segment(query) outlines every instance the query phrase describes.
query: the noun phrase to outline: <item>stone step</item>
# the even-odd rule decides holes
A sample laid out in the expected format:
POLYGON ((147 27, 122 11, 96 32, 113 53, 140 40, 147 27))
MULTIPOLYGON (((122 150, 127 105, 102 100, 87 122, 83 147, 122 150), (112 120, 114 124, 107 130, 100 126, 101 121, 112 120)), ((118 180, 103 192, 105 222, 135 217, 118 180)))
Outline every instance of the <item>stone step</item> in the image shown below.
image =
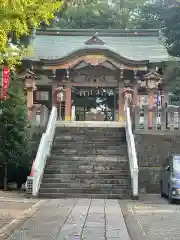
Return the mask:
POLYGON ((124 157, 126 156, 118 156, 120 155, 114 156, 106 156, 98 155, 82 156, 72 155, 68 156, 65 154, 63 154, 59 156, 55 155, 51 155, 48 159, 47 162, 52 161, 73 161, 92 162, 90 161, 103 163, 105 162, 116 163, 125 162, 129 161, 124 157))
POLYGON ((127 152, 127 149, 122 147, 121 148, 119 147, 113 149, 107 148, 99 148, 93 147, 85 148, 84 146, 80 146, 75 149, 73 148, 65 148, 59 147, 54 148, 54 146, 51 150, 52 154, 61 154, 70 155, 68 154, 79 155, 77 154, 83 155, 83 154, 87 156, 93 154, 93 153, 96 154, 103 156, 102 157, 106 155, 116 155, 114 154, 118 155, 121 154, 121 157, 123 152, 124 156, 127 152))
POLYGON ((120 195, 129 194, 129 189, 109 189, 93 188, 40 188, 40 193, 80 193, 91 194, 95 193, 100 194, 118 194, 120 195))
POLYGON ((73 161, 69 162, 65 161, 64 162, 60 161, 62 162, 49 162, 46 166, 46 168, 51 169, 57 169, 59 167, 65 169, 93 169, 91 168, 98 169, 122 169, 127 170, 129 169, 129 165, 128 162, 121 163, 117 163, 95 162, 88 162, 88 161, 84 163, 85 162, 77 161, 73 161))
POLYGON ((130 177, 125 179, 94 179, 71 179, 71 180, 59 178, 53 178, 45 177, 42 184, 48 183, 52 183, 54 184, 58 183, 69 184, 115 184, 123 186, 123 185, 127 186, 127 183, 129 186, 131 181, 130 177))
POLYGON ((87 149, 82 150, 84 149, 75 150, 77 149, 53 149, 51 150, 52 154, 60 155, 63 154, 70 155, 74 154, 78 156, 78 155, 81 156, 83 155, 86 156, 93 154, 92 155, 98 154, 96 155, 103 155, 107 156, 114 155, 124 156, 127 152, 127 150, 125 149, 113 150, 109 150, 93 149, 85 150, 87 149))
POLYGON ((99 150, 103 150, 105 149, 110 150, 114 150, 127 149, 127 146, 125 144, 115 145, 103 144, 105 145, 101 144, 88 143, 90 144, 83 143, 82 145, 82 143, 66 144, 62 144, 60 143, 58 144, 55 142, 52 147, 52 149, 65 149, 69 150, 74 149, 83 149, 85 150, 91 148, 99 150))
POLYGON ((115 167, 116 169, 124 167, 129 167, 129 162, 127 161, 115 162, 97 161, 89 161, 88 159, 86 160, 81 161, 75 160, 54 160, 48 159, 46 166, 47 167, 80 167, 80 166, 85 167, 109 167, 107 168, 115 167))
POLYGON ((79 165, 80 166, 74 165, 63 165, 65 166, 57 165, 48 165, 47 167, 46 165, 44 172, 50 173, 54 172, 54 173, 58 172, 63 173, 98 173, 115 173, 119 171, 120 172, 125 171, 129 171, 129 166, 116 167, 110 166, 93 166, 85 165, 87 166, 79 165), (59 168, 60 170, 60 171, 58 170, 59 168), (119 169, 121 170, 116 170, 119 169))
POLYGON ((125 170, 119 169, 114 170, 102 168, 96 167, 98 168, 88 168, 90 169, 83 168, 67 169, 69 168, 65 169, 60 167, 59 168, 53 167, 52 169, 48 168, 45 168, 44 173, 51 174, 55 173, 70 174, 113 174, 111 175, 118 174, 128 174, 129 170, 125 170))
POLYGON ((41 188, 51 188, 56 189, 54 188, 62 189, 66 188, 71 189, 73 188, 78 189, 110 189, 126 189, 130 187, 129 182, 127 182, 123 184, 110 184, 92 183, 84 184, 86 183, 75 183, 77 182, 69 183, 58 183, 51 182, 47 183, 43 183, 41 184, 41 188))
POLYGON ((95 135, 75 134, 74 135, 72 134, 67 135, 55 134, 55 140, 80 140, 84 139, 86 140, 90 139, 99 140, 106 140, 108 141, 113 140, 111 141, 116 140, 121 140, 125 139, 125 135, 117 135, 113 136, 105 135, 101 135, 98 133, 95 135))
POLYGON ((111 126, 106 127, 102 126, 102 127, 97 126, 99 127, 91 126, 93 127, 84 127, 86 126, 82 127, 83 126, 77 127, 79 126, 73 127, 75 126, 71 127, 70 126, 68 127, 64 127, 66 126, 58 127, 57 125, 56 130, 56 131, 63 132, 69 131, 74 132, 97 132, 95 131, 102 132, 125 132, 125 128, 121 127, 123 128, 116 126, 118 127, 109 127, 111 126))
POLYGON ((88 193, 90 194, 84 193, 39 193, 39 198, 47 199, 48 198, 58 199, 63 198, 84 198, 101 199, 129 199, 132 195, 131 193, 125 194, 120 195, 120 194, 101 194, 93 193, 95 194, 88 193))
POLYGON ((56 127, 56 131, 59 132, 64 133, 69 132, 76 133, 80 132, 81 133, 94 133, 98 132, 102 133, 106 132, 104 133, 123 133, 125 132, 125 128, 116 128, 104 127, 100 128, 100 127, 95 128, 91 127, 85 128, 87 127, 62 127, 60 128, 56 127))
MULTIPOLYGON (((52 150, 52 154, 57 156, 58 157, 62 156, 62 154, 64 158, 65 156, 65 159, 69 159, 72 155, 76 155, 78 157, 85 157, 87 158, 93 156, 93 157, 97 155, 98 157, 100 154, 98 150, 98 152, 95 150, 88 151, 84 152, 86 151, 70 152, 70 151, 66 153, 65 153, 62 151, 56 151, 52 150)), ((121 151, 112 152, 106 151, 102 154, 101 152, 102 159, 104 157, 102 156, 109 157, 115 157, 113 156, 117 157, 118 156, 123 157, 127 159, 127 154, 126 150, 123 150, 121 151)))
POLYGON ((86 179, 86 180, 93 179, 98 181, 98 179, 111 179, 109 180, 116 179, 128 179, 130 178, 130 174, 129 172, 125 173, 124 172, 122 173, 118 172, 118 174, 112 174, 114 175, 107 173, 95 173, 77 174, 72 173, 74 174, 63 173, 65 174, 59 173, 44 173, 44 179, 46 178, 61 179, 63 180, 86 179))
POLYGON ((65 143, 69 144, 73 144, 75 143, 82 144, 80 143, 87 144, 93 143, 96 144, 104 144, 109 145, 107 144, 116 145, 114 146, 123 144, 126 145, 126 138, 118 138, 120 137, 112 139, 108 138, 100 138, 96 136, 97 137, 82 138, 84 137, 80 138, 71 138, 69 137, 68 139, 58 138, 54 138, 54 142, 60 144, 58 143, 67 144, 65 143))
POLYGON ((123 142, 119 143, 118 142, 114 143, 106 143, 105 141, 104 145, 102 141, 102 143, 100 142, 96 142, 98 143, 91 141, 93 142, 75 142, 71 143, 73 142, 65 143, 53 141, 55 142, 53 143, 52 148, 67 148, 74 149, 78 148, 82 147, 80 148, 86 148, 84 149, 88 148, 105 149, 103 148, 115 149, 126 148, 127 150, 127 144, 123 142))
POLYGON ((76 141, 86 139, 86 140, 91 139, 95 140, 98 139, 102 141, 103 141, 103 140, 108 142, 109 140, 113 141, 115 140, 120 141, 126 139, 126 136, 124 135, 108 136, 102 136, 97 133, 98 134, 91 136, 93 135, 85 135, 81 134, 83 135, 78 134, 74 135, 73 134, 63 135, 59 134, 57 135, 55 134, 54 138, 55 140, 66 141, 76 141))

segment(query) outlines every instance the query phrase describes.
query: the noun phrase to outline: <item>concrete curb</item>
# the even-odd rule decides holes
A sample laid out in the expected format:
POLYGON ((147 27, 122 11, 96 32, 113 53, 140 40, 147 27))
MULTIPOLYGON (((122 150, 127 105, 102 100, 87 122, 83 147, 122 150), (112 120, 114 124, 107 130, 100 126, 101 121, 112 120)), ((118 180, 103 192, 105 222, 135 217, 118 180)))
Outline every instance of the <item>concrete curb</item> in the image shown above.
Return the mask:
POLYGON ((9 199, 2 197, 0 197, 0 202, 10 202, 25 203, 32 203, 36 204, 37 201, 40 202, 36 199, 37 200, 33 199, 23 199, 11 198, 7 198, 9 199))
POLYGON ((133 212, 129 210, 125 202, 122 200, 123 201, 119 201, 119 202, 122 212, 127 229, 131 240, 143 240, 147 239, 147 236, 142 227, 138 222, 133 212))
POLYGON ((36 203, 30 208, 24 211, 18 218, 14 219, 8 224, 4 227, 0 229, 0 240, 4 240, 8 238, 14 231, 22 226, 28 219, 34 215, 41 205, 42 205, 47 201, 45 200, 40 200, 40 201, 36 203))

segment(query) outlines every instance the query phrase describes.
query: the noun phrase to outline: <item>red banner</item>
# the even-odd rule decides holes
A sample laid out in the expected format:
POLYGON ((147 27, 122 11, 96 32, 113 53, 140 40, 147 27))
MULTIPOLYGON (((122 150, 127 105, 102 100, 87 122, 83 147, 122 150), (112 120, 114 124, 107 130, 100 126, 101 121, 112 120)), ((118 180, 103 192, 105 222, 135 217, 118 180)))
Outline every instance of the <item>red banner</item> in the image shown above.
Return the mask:
POLYGON ((9 81, 10 72, 8 68, 6 66, 2 66, 2 81, 1 96, 1 100, 5 100, 7 96, 7 92, 9 81))

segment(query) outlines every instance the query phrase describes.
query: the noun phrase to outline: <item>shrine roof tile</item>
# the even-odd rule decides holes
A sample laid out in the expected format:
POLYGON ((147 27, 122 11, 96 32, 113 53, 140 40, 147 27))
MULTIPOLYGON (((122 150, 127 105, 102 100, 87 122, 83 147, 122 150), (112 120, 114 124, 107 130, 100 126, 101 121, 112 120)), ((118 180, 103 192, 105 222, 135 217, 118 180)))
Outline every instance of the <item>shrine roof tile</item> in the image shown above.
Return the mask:
POLYGON ((87 48, 91 48, 91 46, 101 49, 104 48, 110 49, 115 52, 121 56, 130 60, 138 61, 149 60, 149 62, 160 62, 169 61, 170 57, 165 47, 162 39, 159 35, 158 30, 144 30, 132 31, 133 30, 124 31, 115 29, 107 32, 104 30, 83 30, 75 31, 69 30, 55 31, 37 32, 36 36, 32 42, 32 46, 34 50, 34 54, 31 58, 32 60, 49 59, 47 60, 53 59, 54 60, 63 58, 80 49, 87 48), (93 36, 94 31, 94 35, 98 33, 98 38, 104 42, 104 45, 91 45, 87 46, 85 43, 93 36))

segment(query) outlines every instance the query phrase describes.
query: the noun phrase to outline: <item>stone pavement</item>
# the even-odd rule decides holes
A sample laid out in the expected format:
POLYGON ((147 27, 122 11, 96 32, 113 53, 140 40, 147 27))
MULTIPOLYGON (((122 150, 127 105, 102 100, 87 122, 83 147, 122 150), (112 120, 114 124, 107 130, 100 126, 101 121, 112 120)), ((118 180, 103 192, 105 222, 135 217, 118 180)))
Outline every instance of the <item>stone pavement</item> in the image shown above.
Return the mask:
POLYGON ((115 240, 117 239, 122 240, 130 240, 127 231, 122 214, 120 206, 117 200, 81 199, 56 199, 52 200, 47 200, 32 217, 17 230, 7 240, 69 240, 115 240))
POLYGON ((122 211, 132 240, 180 240, 180 226, 179 228, 180 220, 180 204, 172 205, 168 204, 167 199, 161 199, 159 195, 145 195, 140 198, 140 201, 120 201, 122 211))
POLYGON ((3 239, 7 238, 19 225, 20 224, 28 217, 32 215, 35 210, 39 201, 39 200, 36 199, 32 200, 25 199, 24 194, 20 194, 16 192, 9 192, 0 191, 0 240, 3 239))

